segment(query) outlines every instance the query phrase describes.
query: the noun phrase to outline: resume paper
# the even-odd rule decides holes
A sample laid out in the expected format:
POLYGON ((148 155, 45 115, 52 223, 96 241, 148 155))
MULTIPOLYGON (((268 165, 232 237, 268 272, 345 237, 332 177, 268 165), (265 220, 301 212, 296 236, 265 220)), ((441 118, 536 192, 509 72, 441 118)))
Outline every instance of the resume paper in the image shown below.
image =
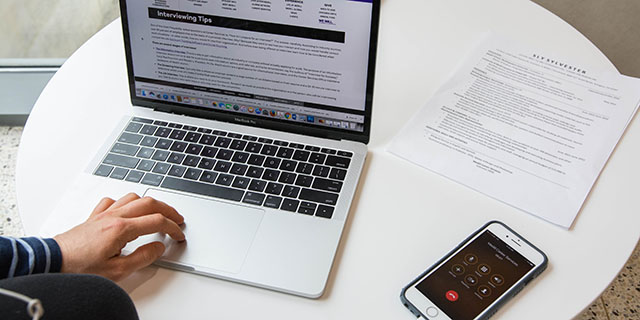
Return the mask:
POLYGON ((452 77, 395 137, 388 150, 396 155, 522 210, 565 228, 570 227, 600 172, 637 109, 640 101, 640 80, 572 63, 571 59, 564 59, 516 44, 492 35, 486 38, 452 77))

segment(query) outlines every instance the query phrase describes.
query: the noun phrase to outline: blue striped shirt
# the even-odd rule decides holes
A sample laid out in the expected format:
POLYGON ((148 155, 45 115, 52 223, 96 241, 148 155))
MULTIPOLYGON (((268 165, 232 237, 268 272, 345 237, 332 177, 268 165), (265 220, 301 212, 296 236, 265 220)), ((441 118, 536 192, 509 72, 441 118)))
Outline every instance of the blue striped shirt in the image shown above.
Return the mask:
POLYGON ((0 279, 40 273, 49 273, 60 272, 62 260, 61 252, 57 243, 54 239, 34 237, 14 238, 10 237, 0 236, 0 279))

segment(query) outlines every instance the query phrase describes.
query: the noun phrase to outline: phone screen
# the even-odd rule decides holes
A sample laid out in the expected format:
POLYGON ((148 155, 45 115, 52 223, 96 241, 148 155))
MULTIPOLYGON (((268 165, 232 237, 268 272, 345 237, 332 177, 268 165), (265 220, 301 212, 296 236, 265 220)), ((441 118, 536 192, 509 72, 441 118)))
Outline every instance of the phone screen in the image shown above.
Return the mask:
POLYGON ((415 286, 423 294, 452 319, 461 320, 475 318, 505 292, 536 266, 520 254, 510 246, 488 230, 486 230, 415 286))

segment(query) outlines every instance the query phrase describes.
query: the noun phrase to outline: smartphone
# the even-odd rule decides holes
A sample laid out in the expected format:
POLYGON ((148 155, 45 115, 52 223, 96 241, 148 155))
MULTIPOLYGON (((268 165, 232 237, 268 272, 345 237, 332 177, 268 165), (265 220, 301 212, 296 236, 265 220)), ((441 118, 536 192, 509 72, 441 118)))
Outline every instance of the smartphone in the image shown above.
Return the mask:
POLYGON ((515 295, 533 279, 546 269, 548 259, 544 253, 503 223, 496 221, 491 221, 475 232, 442 259, 419 276, 403 289, 400 296, 403 304, 415 315, 431 320, 471 320, 488 319, 506 302, 515 295))

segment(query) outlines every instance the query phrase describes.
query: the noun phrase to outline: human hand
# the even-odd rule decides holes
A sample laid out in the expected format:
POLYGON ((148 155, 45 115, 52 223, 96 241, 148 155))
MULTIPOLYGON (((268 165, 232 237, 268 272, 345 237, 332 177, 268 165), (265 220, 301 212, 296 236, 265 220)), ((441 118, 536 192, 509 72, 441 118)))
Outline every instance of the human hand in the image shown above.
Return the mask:
POLYGON ((62 252, 62 273, 88 273, 100 275, 115 281, 125 278, 135 271, 151 264, 164 253, 165 247, 162 242, 154 242, 141 246, 128 256, 121 256, 121 250, 130 242, 142 235, 160 232, 167 234, 176 241, 185 241, 185 236, 179 225, 184 223, 184 218, 171 207, 164 203, 149 197, 142 198, 131 192, 117 201, 109 198, 103 198, 94 209, 87 221, 66 232, 54 237, 62 252))

